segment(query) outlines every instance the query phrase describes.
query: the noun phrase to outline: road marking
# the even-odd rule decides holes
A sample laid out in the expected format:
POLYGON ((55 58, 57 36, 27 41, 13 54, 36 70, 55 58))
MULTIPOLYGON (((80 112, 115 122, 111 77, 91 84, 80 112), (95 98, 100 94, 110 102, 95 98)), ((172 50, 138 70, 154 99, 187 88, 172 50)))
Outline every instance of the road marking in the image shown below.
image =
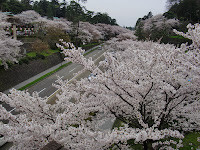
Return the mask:
POLYGON ((65 76, 63 76, 59 78, 61 78, 61 79, 65 76))
POLYGON ((44 91, 46 88, 42 89, 42 90, 38 92, 38 94, 44 91))
POLYGON ((96 56, 96 54, 92 55, 95 56, 96 56))
POLYGON ((10 113, 14 111, 16 108, 13 108, 10 112, 9 110, 10 113))
POLYGON ((75 68, 70 71, 68 72, 71 72, 75 70, 77 68, 75 68))
MULTIPOLYGON (((56 96, 54 95, 60 91, 59 89, 54 92, 49 96, 48 97, 47 103, 53 96, 56 96)), ((81 71, 78 72, 82 72, 79 74, 78 74, 68 81, 67 84, 72 81, 83 72, 81 71)), ((94 60, 95 63, 99 58, 103 56, 103 55, 102 53, 99 57, 94 60)), ((105 51, 104 50, 104 52, 105 52, 105 51)))

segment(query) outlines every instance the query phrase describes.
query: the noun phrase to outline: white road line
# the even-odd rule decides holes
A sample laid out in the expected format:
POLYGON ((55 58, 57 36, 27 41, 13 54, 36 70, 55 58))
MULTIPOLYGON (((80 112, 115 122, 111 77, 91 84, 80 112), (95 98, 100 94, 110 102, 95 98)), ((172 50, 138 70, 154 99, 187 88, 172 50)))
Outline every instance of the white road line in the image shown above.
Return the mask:
POLYGON ((65 76, 63 76, 59 78, 61 78, 61 79, 65 76))
POLYGON ((10 112, 9 110, 10 113, 14 111, 16 108, 13 108, 10 112))
POLYGON ((77 68, 75 68, 70 71, 68 72, 71 72, 75 70, 77 68))
MULTIPOLYGON (((48 97, 48 102, 52 96, 56 94, 59 90, 60 89, 57 90, 48 97)), ((81 75, 79 74, 78 74, 75 76, 66 83, 68 83, 75 79, 78 75, 81 75)), ((100 58, 103 54, 102 53, 99 57, 94 60, 94 62, 100 58)), ((82 73, 81 70, 80 72, 82 73)))
POLYGON ((38 92, 38 94, 44 91, 46 88, 42 89, 42 90, 38 92))
POLYGON ((95 56, 96 56, 96 54, 92 55, 95 56))

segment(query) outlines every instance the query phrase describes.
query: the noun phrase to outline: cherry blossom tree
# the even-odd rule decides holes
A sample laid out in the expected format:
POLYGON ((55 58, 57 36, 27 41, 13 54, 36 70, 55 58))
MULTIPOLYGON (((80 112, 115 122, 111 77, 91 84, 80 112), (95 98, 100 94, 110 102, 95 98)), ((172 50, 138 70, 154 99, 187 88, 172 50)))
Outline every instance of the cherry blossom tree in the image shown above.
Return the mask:
POLYGON ((165 28, 173 29, 171 28, 179 24, 179 21, 176 19, 169 19, 165 18, 162 14, 159 14, 143 21, 144 25, 144 27, 143 27, 145 31, 150 30, 150 31, 154 29, 152 28, 155 28, 159 30, 163 30, 165 28))
POLYGON ((118 26, 114 26, 106 24, 93 24, 95 25, 88 23, 90 22, 80 22, 79 24, 78 37, 81 41, 85 43, 93 41, 97 41, 103 39, 110 39, 108 38, 114 37, 121 34, 125 34, 120 36, 124 36, 124 38, 134 38, 135 40, 135 37, 131 31, 125 28, 118 26))
MULTIPOLYGON (((167 44, 167 45, 150 42, 138 42, 136 41, 123 52, 118 52, 114 57, 108 53, 105 56, 107 61, 101 63, 101 66, 105 68, 106 72, 103 72, 96 67, 92 61, 86 61, 81 55, 81 49, 79 55, 76 51, 68 50, 61 46, 58 46, 65 51, 64 52, 67 57, 66 60, 70 60, 76 63, 82 64, 85 68, 97 76, 91 80, 82 80, 78 82, 77 91, 81 91, 84 93, 84 97, 79 97, 76 101, 80 102, 88 107, 86 115, 91 112, 102 112, 97 114, 97 118, 105 120, 111 117, 115 117, 122 121, 125 127, 120 129, 126 134, 122 136, 127 140, 115 141, 122 143, 130 139, 135 139, 135 143, 143 143, 145 149, 147 149, 148 143, 153 143, 154 140, 155 142, 152 146, 157 149, 158 147, 163 146, 162 148, 170 148, 171 144, 175 144, 177 148, 181 147, 181 139, 178 143, 172 140, 164 142, 156 142, 169 137, 183 138, 183 135, 179 131, 199 130, 199 112, 198 107, 200 106, 199 95, 199 78, 200 73, 198 69, 199 67, 199 49, 193 48, 196 50, 185 53, 185 47, 177 48, 172 45, 167 44)), ((61 82, 61 86, 58 86, 66 97, 68 95, 66 84, 61 82)), ((62 43, 67 47, 67 43, 62 43)), ((197 34, 199 32, 192 32, 197 34)))
POLYGON ((41 30, 45 31, 47 28, 52 27, 60 29, 64 31, 68 30, 72 30, 70 28, 71 23, 68 21, 64 19, 56 20, 50 20, 43 17, 41 17, 34 21, 35 25, 36 23, 36 29, 37 27, 40 31, 41 30))
POLYGON ((131 31, 127 29, 119 26, 115 26, 114 24, 114 26, 106 24, 98 23, 99 24, 94 25, 98 28, 96 29, 100 31, 104 38, 109 39, 112 37, 114 37, 120 34, 129 32, 131 31))
POLYGON ((134 41, 135 40, 138 38, 134 35, 134 32, 130 31, 128 32, 122 33, 117 36, 118 39, 122 41, 125 40, 129 39, 134 41))
POLYGON ((80 22, 79 27, 80 32, 79 34, 79 38, 84 42, 91 42, 93 39, 93 41, 97 41, 103 38, 103 37, 101 33, 97 28, 96 26, 91 24, 88 22, 80 22))
MULTIPOLYGON (((61 144, 68 149, 108 149, 112 148, 127 149, 131 148, 127 140, 133 140, 135 144, 140 143, 145 150, 149 148, 160 149, 179 149, 182 145, 182 139, 184 136, 184 131, 200 130, 200 114, 199 110, 200 104, 199 94, 200 76, 199 63, 200 57, 199 52, 199 48, 195 47, 191 50, 184 52, 189 49, 184 44, 179 48, 169 44, 160 44, 149 41, 145 42, 132 41, 130 45, 121 51, 119 43, 115 42, 119 50, 114 54, 107 52, 104 55, 107 60, 101 62, 97 67, 92 59, 86 59, 82 54, 84 51, 80 48, 75 48, 73 44, 64 42, 61 39, 62 44, 57 46, 62 49, 66 57, 65 60, 80 64, 84 67, 84 71, 86 70, 97 75, 89 80, 85 79, 68 84, 59 77, 55 86, 60 90, 54 105, 48 104, 47 98, 40 98, 36 92, 31 95, 25 91, 11 90, 9 95, 1 93, 0 100, 7 103, 16 108, 19 114, 13 115, 0 105, 0 119, 10 120, 8 124, 1 124, 0 134, 6 139, 14 143, 12 149, 40 149, 47 143, 53 140, 61 144), (99 128, 105 121, 111 118, 117 119, 122 122, 122 126, 111 130, 101 131, 99 128), (170 137, 181 139, 177 141, 170 139, 170 137)), ((196 28, 190 29, 195 30, 196 28)))
POLYGON ((41 17, 40 14, 39 14, 36 12, 32 10, 27 10, 29 11, 24 11, 19 14, 15 15, 15 16, 19 18, 22 23, 27 24, 33 23, 35 21, 41 17))
POLYGON ((177 27, 179 24, 179 20, 175 19, 168 19, 161 14, 157 14, 159 15, 156 15, 140 22, 137 27, 136 29, 136 33, 137 33, 139 39, 144 39, 144 38, 153 40, 155 41, 161 38, 162 37, 167 37, 173 33, 173 28, 177 27))
POLYGON ((17 58, 19 55, 20 50, 19 46, 23 45, 22 44, 21 42, 11 38, 9 35, 9 33, 4 30, 7 27, 11 25, 11 24, 7 22, 7 16, 2 13, 0 13, 0 46, 0 64, 4 66, 5 70, 6 68, 7 70, 8 66, 7 62, 13 63, 14 62, 18 62, 17 59, 17 58))
POLYGON ((186 34, 182 32, 178 32, 178 31, 174 29, 173 31, 177 34, 189 39, 193 41, 192 46, 191 44, 190 48, 195 49, 197 49, 197 51, 200 47, 200 23, 199 25, 198 23, 194 25, 190 24, 187 25, 188 31, 186 34))

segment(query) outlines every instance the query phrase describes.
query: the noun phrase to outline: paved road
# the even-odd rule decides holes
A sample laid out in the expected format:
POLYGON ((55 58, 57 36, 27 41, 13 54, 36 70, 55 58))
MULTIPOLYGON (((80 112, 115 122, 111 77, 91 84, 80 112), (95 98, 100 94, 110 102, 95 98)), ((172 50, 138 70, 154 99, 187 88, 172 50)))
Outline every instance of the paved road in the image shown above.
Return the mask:
MULTIPOLYGON (((32 86, 27 90, 31 93, 34 93, 32 92, 37 91, 41 97, 49 96, 57 90, 56 88, 52 86, 53 82, 54 84, 57 79, 57 75, 58 76, 62 77, 62 79, 67 80, 67 79, 69 80, 74 77, 74 73, 76 73, 82 69, 83 69, 82 66, 81 66, 77 64, 70 64, 70 65, 66 67, 61 70, 60 70, 54 74, 48 77, 43 80, 32 86)), ((95 50, 93 51, 87 55, 86 54, 86 58, 92 57, 92 60, 94 60, 96 59, 106 51, 107 50, 95 50)), ((1 104, 9 111, 12 111, 13 114, 15 114, 12 107, 11 107, 7 104, 3 103, 5 104, 1 104)), ((85 75, 82 75, 81 78, 86 77, 90 74, 85 73, 85 75)), ((17 86, 25 86, 20 84, 13 88, 21 88, 17 86)), ((35 76, 38 78, 41 76, 35 76)), ((4 93, 8 93, 8 89, 7 91, 4 93)), ((29 84, 27 83, 26 83, 24 84, 29 84)), ((58 67, 57 65, 56 67, 58 67)), ((46 73, 48 73, 47 71, 46 73)))
MULTIPOLYGON (((48 96, 52 94, 53 92, 57 90, 56 88, 52 86, 52 84, 53 82, 54 84, 57 79, 57 75, 58 75, 64 79, 66 80, 66 79, 70 80, 73 76, 74 73, 76 73, 82 69, 80 65, 74 64, 72 64, 68 66, 59 71, 52 75, 48 77, 36 84, 32 86, 27 90, 31 93, 32 93, 35 91, 39 92, 39 95, 42 97, 48 96)), ((23 86, 35 80, 45 74, 53 70, 48 69, 48 70, 41 73, 35 76, 30 79, 27 80, 22 83, 19 84, 12 88, 18 89, 23 86)), ((94 51, 87 55, 86 54, 86 58, 92 57, 93 61, 94 60, 105 52, 105 50, 94 50, 94 51)), ((8 111, 12 111, 14 109, 9 106, 10 105, 4 104, 3 103, 3 107, 5 107, 8 111)), ((50 68, 54 70, 59 67, 59 65, 55 65, 57 66, 50 68)), ((3 92, 7 94, 9 93, 9 90, 7 90, 3 92)))
MULTIPOLYGON (((31 93, 35 91, 37 91, 41 97, 49 96, 57 90, 56 88, 51 85, 57 80, 57 76, 60 76, 62 79, 67 80, 67 79, 69 80, 73 78, 74 74, 83 69, 84 68, 80 65, 76 64, 72 64, 68 66, 59 71, 52 75, 39 82, 39 83, 34 85, 27 90, 31 93)), ((97 59, 97 58, 105 52, 105 50, 95 50, 86 56, 86 58, 92 57, 93 60, 97 59)), ((83 75, 82 77, 84 77, 83 75)))

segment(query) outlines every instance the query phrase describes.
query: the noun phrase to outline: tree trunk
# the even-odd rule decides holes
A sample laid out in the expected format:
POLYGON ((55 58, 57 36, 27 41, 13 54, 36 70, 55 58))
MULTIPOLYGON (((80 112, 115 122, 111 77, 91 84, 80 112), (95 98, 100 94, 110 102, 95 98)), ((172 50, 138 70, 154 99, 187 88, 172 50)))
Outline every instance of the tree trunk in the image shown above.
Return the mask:
POLYGON ((148 144, 146 140, 145 142, 144 140, 143 145, 144 150, 148 150, 148 144))
POLYGON ((152 145, 152 140, 147 140, 143 142, 143 149, 146 150, 153 150, 152 145))

